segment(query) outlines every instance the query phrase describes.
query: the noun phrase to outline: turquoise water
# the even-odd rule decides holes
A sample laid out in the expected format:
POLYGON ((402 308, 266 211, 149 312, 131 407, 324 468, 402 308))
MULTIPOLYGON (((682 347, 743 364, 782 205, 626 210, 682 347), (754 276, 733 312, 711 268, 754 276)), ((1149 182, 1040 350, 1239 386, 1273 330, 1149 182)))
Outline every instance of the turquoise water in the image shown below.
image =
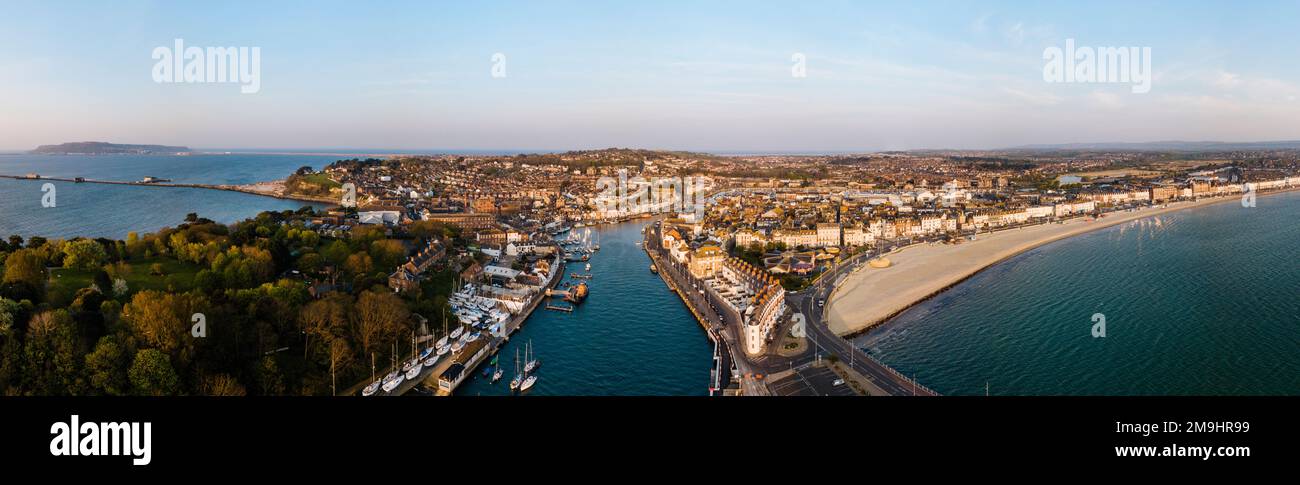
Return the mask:
MULTIPOLYGON (((296 210, 307 203, 216 190, 125 186, 55 182, 56 206, 48 209, 41 204, 43 182, 0 179, 0 237, 16 234, 24 236, 63 237, 85 236, 124 239, 129 231, 148 232, 181 223, 187 213, 195 212, 201 216, 225 223, 234 222, 267 210, 296 210)), ((132 181, 148 176, 162 177, 181 183, 240 184, 284 178, 303 165, 319 168, 339 158, 332 156, 264 155, 236 154, 231 155, 156 156, 148 155, 78 156, 32 155, 0 155, 0 175, 23 175, 33 172, 49 177, 84 177, 92 179, 132 181)))
POLYGON ((948 291, 899 315, 886 325, 854 340, 884 361, 939 392, 952 395, 989 393, 999 395, 1300 395, 1300 264, 1295 247, 1300 237, 1300 192, 1260 197, 1255 208, 1226 203, 1159 216, 1159 224, 1153 219, 1131 222, 1042 246, 980 273, 948 291), (1105 315, 1106 338, 1094 338, 1091 333, 1094 313, 1105 315))
MULTIPOLYGON (((498 354, 505 373, 501 381, 494 384, 482 376, 482 368, 456 391, 458 395, 509 395, 508 382, 513 374, 515 352, 531 339, 536 356, 543 362, 537 373, 539 380, 527 395, 707 395, 713 351, 707 335, 675 294, 669 290, 659 277, 649 271, 650 259, 635 243, 640 240, 643 221, 593 228, 593 240, 598 236, 602 249, 591 258, 592 274, 590 297, 574 312, 568 313, 538 309, 498 354)), ((570 263, 565 274, 584 271, 581 263, 570 263)))

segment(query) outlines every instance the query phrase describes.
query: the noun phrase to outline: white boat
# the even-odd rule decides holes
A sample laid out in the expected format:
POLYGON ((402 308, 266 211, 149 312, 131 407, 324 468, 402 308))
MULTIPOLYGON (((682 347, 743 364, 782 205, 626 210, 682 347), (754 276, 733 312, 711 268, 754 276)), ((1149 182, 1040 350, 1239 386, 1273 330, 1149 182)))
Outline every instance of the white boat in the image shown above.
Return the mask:
POLYGON ((419 360, 423 360, 429 357, 436 350, 433 347, 429 347, 422 350, 419 355, 419 360))
POLYGON ((419 374, 422 371, 423 367, 422 365, 418 365, 413 367, 404 375, 407 380, 414 380, 419 374))
POLYGON ((524 374, 532 374, 540 365, 540 361, 532 354, 531 345, 531 339, 525 352, 525 361, 524 374))
POLYGON ((386 382, 382 385, 382 389, 386 392, 391 392, 403 383, 406 379, 400 375, 394 380, 386 382))
POLYGON ((437 357, 441 357, 446 354, 451 350, 451 345, 443 344, 438 347, 437 352, 437 357))
POLYGON ((450 333, 449 336, 452 339, 458 339, 462 334, 464 330, 464 328, 462 327, 458 327, 450 333))
POLYGON ((494 383, 500 380, 503 374, 503 370, 499 367, 497 367, 492 375, 491 382, 494 383))
POLYGON ((466 339, 466 343, 474 342, 475 341, 480 338, 481 334, 481 333, 476 331, 472 333, 468 334, 468 338, 466 339))
POLYGON ((440 359, 442 355, 433 355, 424 360, 423 366, 427 368, 431 368, 435 366, 440 359))
POLYGON ((383 383, 387 384, 389 382, 397 379, 401 377, 401 375, 398 371, 394 371, 383 378, 383 383))
POLYGON ((445 335, 440 339, 438 340, 435 346, 435 347, 439 348, 443 347, 447 345, 449 339, 447 335, 445 335))
POLYGON ((536 382, 538 378, 534 375, 529 375, 520 385, 520 392, 524 392, 529 390, 536 382))
POLYGON ((520 371, 519 353, 517 348, 516 350, 515 369, 515 373, 512 379, 509 384, 509 388, 512 392, 517 391, 522 382, 522 375, 520 371))
POLYGON ((375 394, 379 389, 382 383, 379 381, 374 381, 363 389, 362 396, 370 396, 375 394))
POLYGON ((451 352, 455 353, 459 353, 463 348, 465 343, 460 340, 456 340, 451 346, 451 352))
POLYGON ((586 263, 585 268, 586 271, 589 272, 591 271, 591 265, 590 263, 586 263))

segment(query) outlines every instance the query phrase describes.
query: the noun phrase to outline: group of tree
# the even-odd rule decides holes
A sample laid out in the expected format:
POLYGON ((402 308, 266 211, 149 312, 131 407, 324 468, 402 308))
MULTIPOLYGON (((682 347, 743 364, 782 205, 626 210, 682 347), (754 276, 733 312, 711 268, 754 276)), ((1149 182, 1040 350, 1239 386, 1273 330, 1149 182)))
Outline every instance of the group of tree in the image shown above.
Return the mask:
POLYGON ((0 281, 0 393, 14 395, 234 395, 327 394, 370 377, 372 359, 386 364, 395 352, 410 352, 409 339, 415 327, 412 309, 431 315, 444 310, 455 272, 446 269, 425 284, 426 291, 399 296, 386 287, 386 277, 425 238, 459 237, 456 230, 424 223, 405 239, 392 238, 381 228, 362 228, 343 238, 323 237, 305 224, 313 209, 269 213, 228 226, 193 216, 178 226, 143 235, 130 233, 125 241, 79 238, 66 241, 12 237, 0 249, 3 277, 0 281), (55 280, 87 274, 89 283, 65 295, 52 295, 55 280), (166 273, 171 267, 190 275, 172 285, 166 273), (196 321, 205 322, 205 336, 194 336, 196 321))

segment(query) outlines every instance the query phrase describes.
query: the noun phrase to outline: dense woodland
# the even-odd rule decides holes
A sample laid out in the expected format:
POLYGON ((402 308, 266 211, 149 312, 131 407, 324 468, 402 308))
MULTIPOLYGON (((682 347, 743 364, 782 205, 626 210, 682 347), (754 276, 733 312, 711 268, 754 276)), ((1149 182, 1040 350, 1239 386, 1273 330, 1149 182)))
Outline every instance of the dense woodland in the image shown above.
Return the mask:
POLYGON ((400 296, 386 287, 387 275, 427 238, 439 238, 454 248, 463 245, 456 228, 418 222, 397 236, 380 227, 361 227, 342 239, 324 237, 304 225, 313 210, 308 206, 298 211, 267 212, 229 227, 191 214, 182 225, 150 234, 129 234, 125 240, 95 239, 59 240, 13 236, 0 242, 3 279, 0 283, 0 392, 11 395, 326 395, 368 379, 373 357, 384 368, 394 353, 410 353, 410 334, 420 326, 417 314, 428 317, 428 330, 442 332, 441 318, 459 266, 457 251, 449 250, 450 259, 437 264, 419 291, 400 296), (207 336, 194 338, 194 314, 202 314, 207 336))

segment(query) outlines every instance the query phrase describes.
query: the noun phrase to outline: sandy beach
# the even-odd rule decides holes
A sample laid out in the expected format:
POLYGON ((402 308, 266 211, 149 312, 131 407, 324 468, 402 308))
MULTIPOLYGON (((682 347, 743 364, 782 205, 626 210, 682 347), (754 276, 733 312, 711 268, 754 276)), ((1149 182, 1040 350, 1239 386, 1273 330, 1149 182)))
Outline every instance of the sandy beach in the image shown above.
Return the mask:
POLYGON ((887 268, 864 267, 848 276, 826 303, 830 330, 841 336, 856 334, 885 321, 912 306, 1003 260, 1047 243, 1098 229, 1171 212, 1214 204, 1241 201, 1240 197, 1223 197, 1189 202, 1170 203, 1167 207, 1154 207, 1132 212, 1107 213, 1102 219, 1090 221, 1086 218, 1076 218, 1061 224, 1045 224, 980 235, 976 241, 968 241, 958 245, 922 244, 909 247, 887 255, 894 265, 887 268))

